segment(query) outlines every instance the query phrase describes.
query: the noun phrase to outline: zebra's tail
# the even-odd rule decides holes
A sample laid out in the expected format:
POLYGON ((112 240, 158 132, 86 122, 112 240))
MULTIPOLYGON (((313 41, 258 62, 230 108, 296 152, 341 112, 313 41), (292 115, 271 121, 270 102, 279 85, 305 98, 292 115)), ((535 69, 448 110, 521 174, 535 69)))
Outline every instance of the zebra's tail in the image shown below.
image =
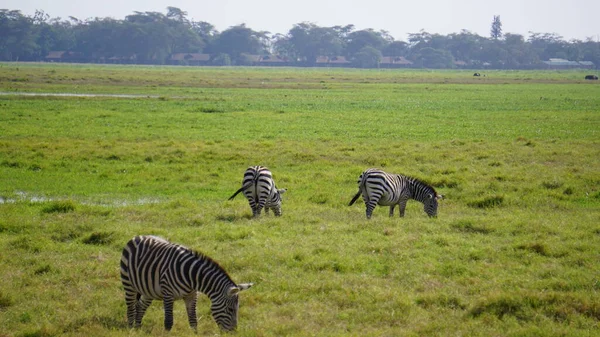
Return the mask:
POLYGON ((348 205, 349 206, 353 205, 357 199, 358 199, 361 194, 361 189, 359 189, 359 190, 356 194, 352 199, 348 205))
POLYGON ((248 185, 243 186, 234 193, 228 200, 233 200, 239 193, 244 191, 251 186, 250 184, 248 185))
MULTIPOLYGON (((359 187, 358 191, 354 197, 352 199, 348 205, 349 206, 353 205, 358 198, 366 187, 365 187, 367 176, 364 171, 360 176, 359 179, 358 183, 359 187)), ((366 195, 365 196, 368 200, 368 195, 366 195)))

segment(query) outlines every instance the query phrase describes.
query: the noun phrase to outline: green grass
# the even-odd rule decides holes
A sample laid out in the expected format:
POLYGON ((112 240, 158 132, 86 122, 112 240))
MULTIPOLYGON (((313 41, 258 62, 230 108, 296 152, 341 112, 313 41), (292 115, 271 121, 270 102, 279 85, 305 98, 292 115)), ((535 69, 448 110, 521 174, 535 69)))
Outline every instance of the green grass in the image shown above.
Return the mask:
MULTIPOLYGON (((136 234, 155 234, 199 250, 219 261, 237 282, 254 282, 254 287, 241 294, 238 336, 345 336, 349 335, 444 336, 597 336, 600 318, 599 269, 600 220, 600 86, 582 81, 581 72, 492 71, 483 79, 473 79, 471 71, 212 68, 21 64, 0 64, 0 92, 135 94, 141 97, 85 97, 0 95, 0 336, 133 336, 164 335, 162 306, 157 302, 149 309, 141 331, 129 331, 126 326, 125 307, 119 276, 121 247, 136 234), (419 203, 409 202, 405 218, 388 218, 388 208, 376 207, 372 220, 366 221, 362 203, 346 206, 356 191, 358 174, 370 166, 427 180, 446 196, 435 219, 428 219, 419 203), (286 188, 282 217, 265 216, 254 220, 244 198, 226 199, 239 188, 245 167, 260 164, 271 167, 279 187, 286 188)), ((200 336, 219 333, 204 296, 198 306, 200 336)), ((175 305, 174 334, 191 336, 182 302, 175 305)))

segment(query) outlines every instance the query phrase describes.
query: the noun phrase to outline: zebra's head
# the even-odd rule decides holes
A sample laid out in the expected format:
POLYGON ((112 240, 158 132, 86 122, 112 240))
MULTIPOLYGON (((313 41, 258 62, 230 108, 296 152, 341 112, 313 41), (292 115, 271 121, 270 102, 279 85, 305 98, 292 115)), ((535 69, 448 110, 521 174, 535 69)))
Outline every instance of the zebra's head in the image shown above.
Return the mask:
POLYGON ((429 217, 437 217, 438 200, 443 200, 444 196, 440 194, 437 194, 435 191, 432 193, 427 194, 423 203, 424 205, 424 210, 429 217))
POLYGON ((239 293, 251 287, 253 283, 248 283, 244 284, 229 287, 221 297, 212 300, 211 309, 212 315, 218 326, 225 331, 232 331, 236 329, 238 320, 239 298, 239 293))

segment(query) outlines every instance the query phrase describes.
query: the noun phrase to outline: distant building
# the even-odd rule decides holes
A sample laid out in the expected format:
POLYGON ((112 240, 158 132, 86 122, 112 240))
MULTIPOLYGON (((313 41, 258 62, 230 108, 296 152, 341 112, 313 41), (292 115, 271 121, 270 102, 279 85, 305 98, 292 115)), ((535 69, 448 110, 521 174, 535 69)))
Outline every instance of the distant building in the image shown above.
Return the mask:
POLYGON ((46 61, 51 62, 70 62, 74 63, 83 62, 88 62, 88 60, 84 57, 82 53, 77 52, 65 51, 50 51, 45 58, 46 61))
POLYGON ((208 65, 210 62, 210 54, 194 53, 175 53, 170 56, 169 60, 169 64, 178 65, 193 65, 197 66, 202 65, 208 65))
POLYGON ((457 68, 467 68, 468 65, 467 62, 459 60, 454 60, 456 61, 453 61, 454 66, 457 68))
POLYGON ((379 65, 382 68, 407 68, 411 66, 412 66, 413 62, 410 61, 403 57, 399 56, 393 57, 395 56, 385 56, 381 58, 379 65))
POLYGON ((266 55, 262 56, 259 56, 257 60, 255 61, 255 65, 260 66, 290 66, 291 64, 288 58, 286 57, 281 56, 277 55, 266 55))
POLYGON ((548 69, 572 69, 577 68, 592 69, 596 66, 590 61, 570 61, 565 59, 557 58, 551 58, 547 61, 543 61, 544 67, 548 69))
POLYGON ((328 67, 341 67, 350 66, 351 62, 346 59, 346 57, 342 56, 318 56, 316 60, 316 64, 317 66, 328 67))
POLYGON ((117 64, 135 64, 137 61, 137 57, 136 55, 133 55, 129 56, 113 56, 108 58, 107 61, 108 63, 117 64))

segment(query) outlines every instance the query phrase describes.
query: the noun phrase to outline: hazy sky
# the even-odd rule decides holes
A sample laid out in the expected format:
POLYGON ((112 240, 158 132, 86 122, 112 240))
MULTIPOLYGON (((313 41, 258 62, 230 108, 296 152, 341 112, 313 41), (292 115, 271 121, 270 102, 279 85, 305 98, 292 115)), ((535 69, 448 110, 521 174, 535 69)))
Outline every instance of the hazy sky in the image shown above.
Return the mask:
POLYGON ((356 30, 370 28, 387 31, 397 40, 407 40, 407 33, 417 33, 422 29, 430 33, 448 34, 458 33, 463 29, 488 37, 493 15, 500 15, 504 33, 516 33, 528 37, 530 31, 541 33, 557 33, 566 40, 591 38, 600 41, 600 0, 545 0, 541 1, 523 0, 456 0, 452 1, 432 0, 401 1, 397 0, 358 1, 348 0, 235 0, 84 0, 0 0, 0 9, 19 10, 26 15, 33 15, 36 9, 41 9, 52 17, 60 17, 66 19, 70 16, 83 20, 96 17, 122 19, 136 11, 152 11, 166 14, 168 5, 187 12, 189 20, 210 22, 219 31, 244 23, 252 30, 286 34, 296 23, 310 22, 323 27, 354 24, 356 30))

